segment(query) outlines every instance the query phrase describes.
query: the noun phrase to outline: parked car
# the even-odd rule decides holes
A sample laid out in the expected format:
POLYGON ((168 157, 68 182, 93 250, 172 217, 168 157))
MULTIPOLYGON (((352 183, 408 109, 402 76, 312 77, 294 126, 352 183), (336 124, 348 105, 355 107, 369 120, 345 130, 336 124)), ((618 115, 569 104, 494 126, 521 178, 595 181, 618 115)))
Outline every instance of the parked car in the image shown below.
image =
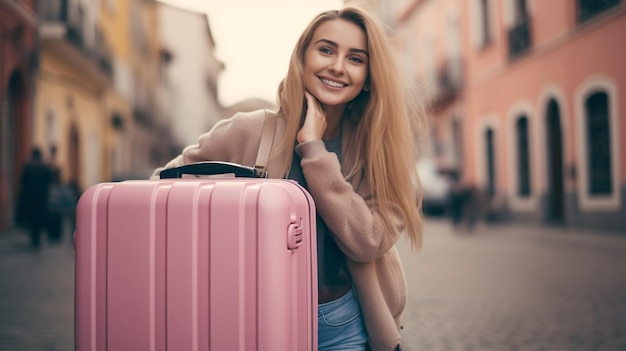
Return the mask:
POLYGON ((444 215, 446 212, 449 205, 450 198, 450 194, 452 186, 451 181, 449 177, 440 173, 433 158, 421 158, 416 164, 416 168, 419 175, 423 190, 423 211, 425 215, 444 215))

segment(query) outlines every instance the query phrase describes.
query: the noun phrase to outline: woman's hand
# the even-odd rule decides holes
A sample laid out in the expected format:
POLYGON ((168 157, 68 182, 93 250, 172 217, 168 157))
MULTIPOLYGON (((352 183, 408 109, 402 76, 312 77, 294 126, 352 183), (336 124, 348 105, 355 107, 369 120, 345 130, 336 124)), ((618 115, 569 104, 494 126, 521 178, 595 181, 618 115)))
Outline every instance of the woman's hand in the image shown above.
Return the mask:
POLYGON ((321 140, 327 127, 326 115, 317 99, 307 91, 305 91, 306 104, 307 108, 304 124, 297 135, 297 139, 298 143, 303 143, 314 140, 321 140))

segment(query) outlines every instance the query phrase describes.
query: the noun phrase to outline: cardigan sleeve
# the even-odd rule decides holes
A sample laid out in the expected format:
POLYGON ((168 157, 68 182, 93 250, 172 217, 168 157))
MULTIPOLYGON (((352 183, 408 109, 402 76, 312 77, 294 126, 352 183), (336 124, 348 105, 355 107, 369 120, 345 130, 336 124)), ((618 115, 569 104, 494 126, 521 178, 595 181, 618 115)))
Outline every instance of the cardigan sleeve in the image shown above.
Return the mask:
POLYGON ((387 253, 395 244, 406 225, 405 218, 397 206, 392 205, 391 217, 387 222, 383 219, 378 201, 370 195, 367 182, 363 180, 355 191, 352 185, 344 179, 339 161, 335 154, 327 151, 322 140, 316 140, 297 145, 296 151, 301 157, 301 164, 308 188, 316 203, 316 208, 332 232, 338 245, 347 257, 357 262, 368 262, 373 261, 387 253))
POLYGON ((220 161, 236 163, 248 166, 253 166, 261 135, 260 131, 264 122, 265 111, 261 110, 247 113, 239 113, 230 118, 220 121, 208 132, 201 135, 198 139, 198 143, 187 146, 183 149, 182 153, 167 163, 165 166, 155 169, 150 179, 159 179, 159 175, 162 170, 180 166, 191 163, 206 161, 220 161))

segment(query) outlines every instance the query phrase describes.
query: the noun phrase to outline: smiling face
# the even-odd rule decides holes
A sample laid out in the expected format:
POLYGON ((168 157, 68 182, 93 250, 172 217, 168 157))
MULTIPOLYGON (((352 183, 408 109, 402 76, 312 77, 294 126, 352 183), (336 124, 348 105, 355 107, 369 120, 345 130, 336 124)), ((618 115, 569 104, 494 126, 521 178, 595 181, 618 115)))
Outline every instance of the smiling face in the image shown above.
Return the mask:
POLYGON ((333 19, 323 23, 315 30, 310 43, 305 52, 303 78, 306 89, 324 105, 336 107, 344 107, 360 93, 365 86, 368 75, 367 39, 363 30, 354 23, 341 19, 333 19))

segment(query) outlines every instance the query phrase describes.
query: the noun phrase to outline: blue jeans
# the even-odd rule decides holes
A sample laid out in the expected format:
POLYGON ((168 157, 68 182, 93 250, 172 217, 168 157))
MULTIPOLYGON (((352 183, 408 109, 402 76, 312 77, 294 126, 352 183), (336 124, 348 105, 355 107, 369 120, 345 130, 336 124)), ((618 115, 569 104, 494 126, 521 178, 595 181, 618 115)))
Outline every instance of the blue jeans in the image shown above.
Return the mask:
POLYGON ((332 301, 318 305, 318 351, 366 351, 367 334, 356 293, 353 288, 343 296, 332 301))

